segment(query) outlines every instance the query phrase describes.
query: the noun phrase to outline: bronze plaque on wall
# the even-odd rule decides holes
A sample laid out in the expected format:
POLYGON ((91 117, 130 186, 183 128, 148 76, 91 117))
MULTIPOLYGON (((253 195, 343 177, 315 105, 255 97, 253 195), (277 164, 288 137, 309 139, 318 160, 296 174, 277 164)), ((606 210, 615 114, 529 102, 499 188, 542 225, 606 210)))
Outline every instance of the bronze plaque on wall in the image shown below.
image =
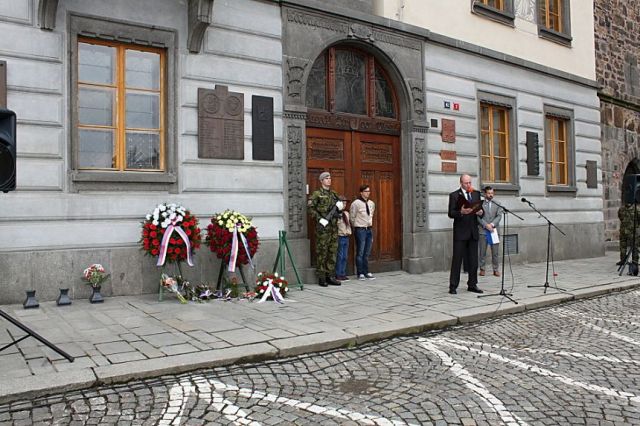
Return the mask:
POLYGON ((244 159, 244 97, 242 93, 229 92, 227 86, 216 85, 215 90, 198 88, 198 158, 231 159, 244 159))
POLYGON ((442 118, 441 121, 442 126, 441 135, 443 142, 454 143, 456 142, 455 120, 447 119, 442 118))

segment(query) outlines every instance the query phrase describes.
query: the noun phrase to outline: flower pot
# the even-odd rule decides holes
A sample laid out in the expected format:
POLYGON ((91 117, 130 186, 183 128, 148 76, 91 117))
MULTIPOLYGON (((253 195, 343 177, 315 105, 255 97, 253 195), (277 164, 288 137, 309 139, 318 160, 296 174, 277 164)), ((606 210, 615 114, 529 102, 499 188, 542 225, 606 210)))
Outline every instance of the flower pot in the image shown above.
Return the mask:
POLYGON ((23 304, 24 309, 28 309, 37 308, 39 307, 39 304, 35 296, 36 291, 34 290, 26 290, 26 298, 23 304))
POLYGON ((59 289, 60 293, 56 301, 57 305, 60 306, 71 305, 72 301, 69 296, 68 294, 69 290, 68 288, 64 289, 59 289))
POLYGON ((105 302, 100 292, 101 288, 101 286, 95 286, 97 287, 92 287, 92 294, 89 299, 90 303, 94 304, 97 303, 101 303, 105 302))

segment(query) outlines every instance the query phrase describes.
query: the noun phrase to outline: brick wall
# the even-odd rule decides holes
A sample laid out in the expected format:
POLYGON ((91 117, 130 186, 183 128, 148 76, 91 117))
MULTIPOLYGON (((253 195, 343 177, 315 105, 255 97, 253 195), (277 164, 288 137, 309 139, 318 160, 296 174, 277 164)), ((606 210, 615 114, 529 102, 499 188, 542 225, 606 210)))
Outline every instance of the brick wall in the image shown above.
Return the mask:
POLYGON ((640 0, 594 0, 595 28, 596 74, 600 86, 601 110, 604 200, 605 241, 617 241, 619 225, 616 213, 621 200, 621 185, 625 170, 633 158, 640 158, 640 44, 638 40, 640 29, 640 0))

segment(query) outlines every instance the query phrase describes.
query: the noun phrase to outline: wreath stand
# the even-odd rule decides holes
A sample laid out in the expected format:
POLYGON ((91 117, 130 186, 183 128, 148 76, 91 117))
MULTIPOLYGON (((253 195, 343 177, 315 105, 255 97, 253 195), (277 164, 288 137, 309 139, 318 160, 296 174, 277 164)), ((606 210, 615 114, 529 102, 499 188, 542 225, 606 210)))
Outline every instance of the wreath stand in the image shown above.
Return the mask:
MULTIPOLYGON (((164 291, 164 287, 162 284, 162 278, 160 278, 159 290, 158 299, 161 303, 163 300, 164 291)), ((180 265, 181 261, 176 261, 175 264, 174 273, 177 268, 178 275, 182 278, 180 279, 184 280, 181 269, 180 265)))
POLYGON ((304 287, 302 281, 301 281, 293 258, 286 238, 286 231, 281 230, 279 233, 279 245, 277 255, 274 264, 273 268, 273 272, 277 272, 280 276, 284 275, 286 269, 285 260, 285 251, 288 256, 295 274, 299 288, 303 291, 304 287))
MULTIPOLYGON (((228 262, 222 262, 221 260, 220 268, 217 281, 216 289, 217 291, 221 290, 222 277, 224 272, 224 271, 228 269, 228 262)), ((238 270, 241 276, 242 280, 242 281, 247 292, 249 292, 250 291, 249 286, 243 272, 242 265, 237 265, 236 269, 238 270)))

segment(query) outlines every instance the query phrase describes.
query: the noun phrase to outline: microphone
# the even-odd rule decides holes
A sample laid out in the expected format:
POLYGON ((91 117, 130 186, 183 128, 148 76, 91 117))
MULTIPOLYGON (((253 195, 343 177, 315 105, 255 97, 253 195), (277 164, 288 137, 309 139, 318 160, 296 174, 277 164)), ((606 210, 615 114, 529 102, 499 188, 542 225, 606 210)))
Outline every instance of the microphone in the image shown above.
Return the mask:
POLYGON ((530 205, 533 205, 533 203, 527 200, 527 199, 523 197, 522 196, 521 201, 526 203, 530 205))

